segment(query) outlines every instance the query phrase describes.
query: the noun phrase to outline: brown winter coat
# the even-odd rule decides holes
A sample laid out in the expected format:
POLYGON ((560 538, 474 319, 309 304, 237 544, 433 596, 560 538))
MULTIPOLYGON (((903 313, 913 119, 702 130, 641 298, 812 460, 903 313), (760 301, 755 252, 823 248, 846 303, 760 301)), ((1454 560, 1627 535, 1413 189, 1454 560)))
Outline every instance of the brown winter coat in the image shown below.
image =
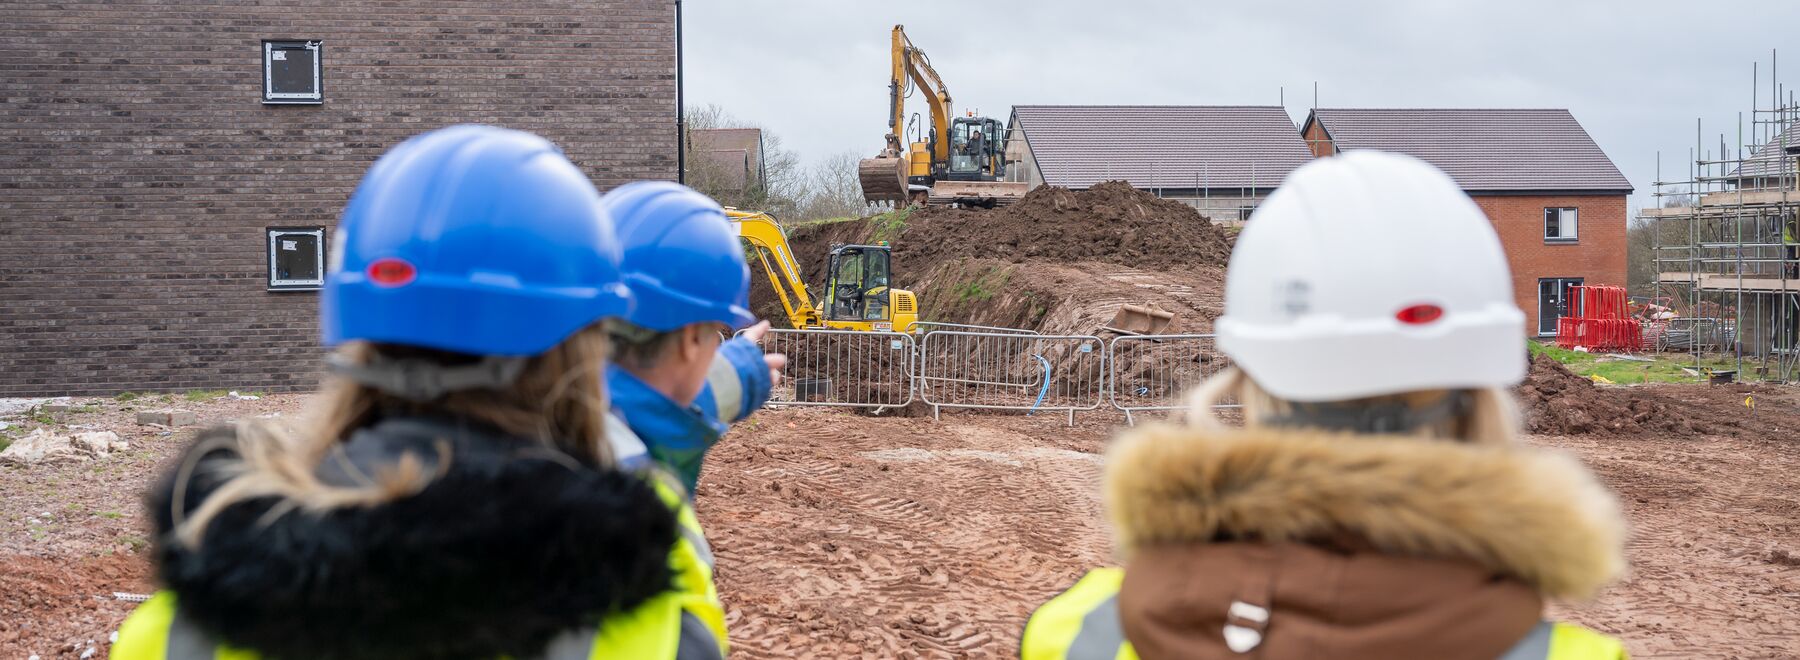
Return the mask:
POLYGON ((1623 572, 1624 525, 1615 500, 1572 458, 1519 446, 1490 447, 1414 439, 1353 437, 1265 430, 1207 432, 1160 425, 1131 434, 1112 450, 1104 477, 1108 508, 1127 567, 1118 602, 1125 635, 1143 658, 1244 657, 1227 650, 1223 632, 1234 600, 1268 609, 1266 625, 1231 616, 1232 623, 1261 633, 1256 658, 1495 658, 1525 636, 1541 617, 1543 597, 1587 597, 1623 572))

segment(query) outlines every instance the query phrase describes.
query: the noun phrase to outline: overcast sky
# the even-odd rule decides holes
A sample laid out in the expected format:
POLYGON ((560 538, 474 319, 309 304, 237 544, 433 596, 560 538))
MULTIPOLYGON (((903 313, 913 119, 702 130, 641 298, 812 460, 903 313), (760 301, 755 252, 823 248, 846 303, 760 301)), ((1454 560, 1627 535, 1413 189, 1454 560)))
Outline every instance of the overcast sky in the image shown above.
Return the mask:
POLYGON ((1752 63, 1761 62, 1761 101, 1768 104, 1770 50, 1788 44, 1779 78, 1792 89, 1800 74, 1800 1, 1609 1, 1289 0, 1285 2, 1208 2, 1177 0, 1023 0, 1007 3, 835 0, 685 0, 684 19, 686 92, 689 105, 717 103, 739 119, 766 127, 809 162, 846 150, 868 157, 880 149, 885 132, 890 28, 900 22, 944 78, 958 106, 1006 121, 1011 106, 1030 104, 1276 104, 1285 86, 1286 109, 1300 123, 1312 105, 1315 80, 1321 107, 1553 107, 1570 109, 1639 191, 1632 205, 1646 204, 1660 149, 1665 180, 1676 180, 1695 144, 1695 118, 1703 119, 1708 148, 1737 143, 1738 113, 1748 114, 1752 100, 1752 63))

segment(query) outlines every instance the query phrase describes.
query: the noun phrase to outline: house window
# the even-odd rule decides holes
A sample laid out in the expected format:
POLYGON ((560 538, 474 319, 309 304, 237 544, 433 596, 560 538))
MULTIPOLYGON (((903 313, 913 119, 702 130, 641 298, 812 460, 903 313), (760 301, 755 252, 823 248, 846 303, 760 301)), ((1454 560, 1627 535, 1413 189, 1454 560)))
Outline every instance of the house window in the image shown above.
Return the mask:
POLYGON ((264 71, 263 82, 263 104, 322 104, 322 42, 307 40, 266 40, 262 42, 264 71))
POLYGON ((324 227, 302 227, 298 228, 267 228, 268 259, 269 273, 268 290, 316 290, 322 287, 326 261, 324 227))
POLYGON ((1578 311, 1571 308, 1572 298, 1568 288, 1582 284, 1583 278, 1539 278, 1538 292, 1539 324, 1538 335, 1556 335, 1558 320, 1564 316, 1578 311))
POLYGON ((1577 226, 1577 208, 1561 207, 1545 208, 1544 221, 1544 235, 1546 242, 1561 243, 1571 243, 1578 241, 1577 226))

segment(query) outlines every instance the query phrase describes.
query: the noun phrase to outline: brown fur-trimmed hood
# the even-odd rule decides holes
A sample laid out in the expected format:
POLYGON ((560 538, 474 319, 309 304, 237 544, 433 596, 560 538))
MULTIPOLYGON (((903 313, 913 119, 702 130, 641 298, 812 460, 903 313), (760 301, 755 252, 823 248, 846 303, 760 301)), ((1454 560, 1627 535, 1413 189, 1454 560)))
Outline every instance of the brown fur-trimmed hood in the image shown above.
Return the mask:
POLYGON ((1107 505, 1121 551, 1128 557, 1150 545, 1246 540, 1268 543, 1304 542, 1349 535, 1386 554, 1471 561, 1498 574, 1514 577, 1551 598, 1584 598, 1621 575, 1626 527, 1614 497, 1573 457, 1522 446, 1480 446, 1406 438, 1362 437, 1274 430, 1203 430, 1156 424, 1127 434, 1110 452, 1103 481, 1107 505))

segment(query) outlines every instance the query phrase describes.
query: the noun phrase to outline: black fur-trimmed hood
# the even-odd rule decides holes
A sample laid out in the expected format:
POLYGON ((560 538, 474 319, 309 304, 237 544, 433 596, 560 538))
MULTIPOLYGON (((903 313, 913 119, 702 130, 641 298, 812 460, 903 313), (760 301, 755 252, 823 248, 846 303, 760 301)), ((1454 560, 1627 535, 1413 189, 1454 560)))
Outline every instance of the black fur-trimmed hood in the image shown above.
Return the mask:
POLYGON ((454 658, 531 657, 557 634, 632 607, 672 587, 668 556, 678 534, 675 518, 644 478, 621 472, 589 468, 526 442, 442 420, 392 419, 355 433, 318 471, 323 480, 335 483, 390 466, 411 454, 442 475, 422 491, 378 506, 344 508, 320 514, 292 511, 270 516, 273 499, 253 499, 231 506, 210 523, 197 549, 176 543, 171 505, 181 464, 198 465, 186 479, 183 505, 192 512, 222 480, 215 468, 238 451, 236 434, 228 427, 205 432, 187 455, 148 496, 157 537, 154 561, 161 581, 176 594, 181 614, 220 640, 275 658, 454 658))

